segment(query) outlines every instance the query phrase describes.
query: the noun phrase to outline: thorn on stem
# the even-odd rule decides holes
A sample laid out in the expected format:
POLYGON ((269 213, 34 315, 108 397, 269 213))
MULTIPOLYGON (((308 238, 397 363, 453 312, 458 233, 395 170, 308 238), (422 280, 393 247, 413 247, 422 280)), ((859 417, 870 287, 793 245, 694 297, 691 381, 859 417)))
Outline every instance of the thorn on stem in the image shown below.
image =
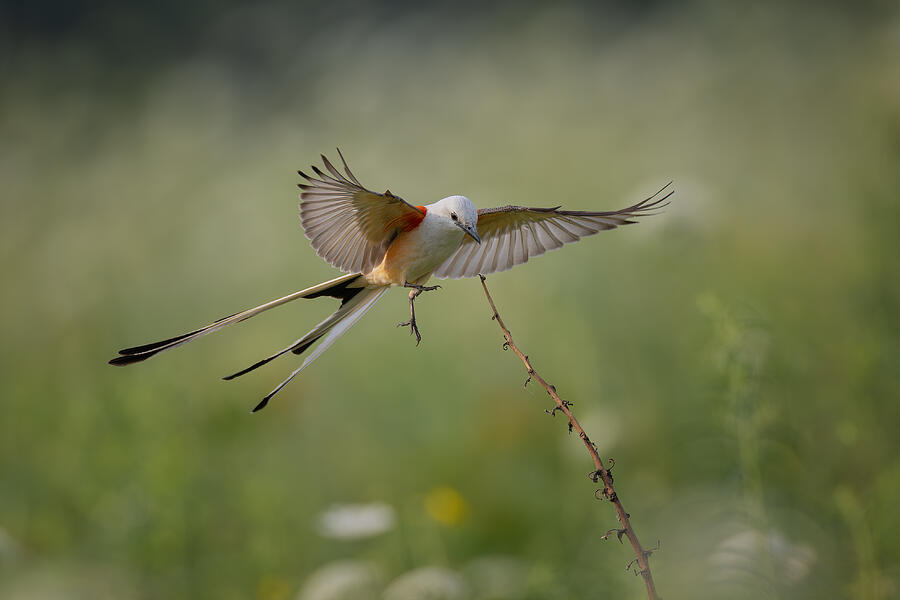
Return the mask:
MULTIPOLYGON (((610 491, 607 487, 603 487, 596 490, 594 495, 597 500, 602 500, 605 498, 609 500, 615 504, 618 500, 617 495, 615 491, 610 491)), ((628 515, 625 516, 628 517, 628 515)))
POLYGON ((523 389, 527 389, 527 385, 532 381, 532 377, 530 374, 527 379, 525 381, 523 387, 523 389))
POLYGON ((596 490, 594 494, 597 500, 609 499, 612 502, 616 502, 617 498, 615 491, 610 492, 607 487, 603 487, 596 490))
POLYGON ((647 549, 643 551, 643 554, 645 558, 649 558, 652 554, 660 549, 660 540, 658 539, 656 544, 654 547, 647 549))
POLYGON ((620 544, 623 543, 622 538, 626 533, 628 531, 625 529, 614 528, 607 531, 600 539, 607 540, 610 534, 615 533, 620 544))
MULTIPOLYGON (((566 408, 570 407, 572 404, 571 402, 564 400, 560 400, 561 404, 559 403, 550 410, 545 409, 545 413, 552 415, 550 416, 555 416, 557 411, 562 411, 566 408)), ((570 420, 569 427, 570 433, 572 429, 572 424, 570 420)))
POLYGON ((604 468, 602 467, 598 469, 589 473, 588 476, 592 481, 594 483, 596 483, 602 479, 605 485, 606 478, 608 478, 611 485, 614 481, 610 470, 608 470, 612 467, 608 467, 604 468))

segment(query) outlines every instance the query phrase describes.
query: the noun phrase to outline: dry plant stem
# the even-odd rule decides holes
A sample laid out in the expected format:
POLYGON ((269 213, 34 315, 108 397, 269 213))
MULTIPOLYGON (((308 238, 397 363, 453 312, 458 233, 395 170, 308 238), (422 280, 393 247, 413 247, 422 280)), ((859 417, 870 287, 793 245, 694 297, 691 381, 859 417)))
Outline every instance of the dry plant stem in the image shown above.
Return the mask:
POLYGON ((546 382, 534 369, 528 357, 516 346, 508 329, 499 314, 486 285, 486 278, 479 274, 484 291, 493 313, 492 319, 496 321, 501 329, 506 341, 503 347, 511 349, 522 361, 527 370, 530 379, 536 380, 546 391, 556 403, 556 407, 550 412, 554 413, 558 410, 564 413, 568 419, 570 431, 574 430, 582 440, 596 467, 596 472, 591 475, 595 482, 599 476, 604 488, 597 491, 611 501, 614 506, 622 528, 618 530, 612 530, 606 534, 616 532, 620 542, 623 535, 628 538, 635 553, 635 558, 629 565, 636 563, 646 586, 649 600, 658 600, 658 598, 648 560, 654 549, 646 550, 642 547, 630 522, 629 515, 625 510, 614 488, 611 473, 605 466, 595 447, 569 408, 570 403, 561 399, 554 386, 546 382))

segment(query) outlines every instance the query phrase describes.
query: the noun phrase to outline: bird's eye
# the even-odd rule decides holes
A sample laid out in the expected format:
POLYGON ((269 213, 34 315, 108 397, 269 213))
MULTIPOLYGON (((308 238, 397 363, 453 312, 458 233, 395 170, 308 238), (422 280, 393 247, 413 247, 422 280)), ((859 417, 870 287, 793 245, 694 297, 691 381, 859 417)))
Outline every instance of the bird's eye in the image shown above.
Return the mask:
POLYGON ((458 219, 458 217, 456 213, 451 213, 451 218, 453 221, 457 221, 458 219))

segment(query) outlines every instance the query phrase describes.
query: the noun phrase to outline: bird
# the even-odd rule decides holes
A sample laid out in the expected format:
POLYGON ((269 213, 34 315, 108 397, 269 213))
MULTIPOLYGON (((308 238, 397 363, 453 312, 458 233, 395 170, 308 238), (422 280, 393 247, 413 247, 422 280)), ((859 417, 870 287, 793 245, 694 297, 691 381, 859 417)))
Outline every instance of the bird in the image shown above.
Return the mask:
POLYGON ((508 270, 548 251, 597 233, 637 222, 635 218, 656 214, 674 193, 671 181, 650 197, 620 210, 599 212, 562 210, 560 206, 541 208, 509 205, 479 210, 465 195, 451 195, 427 205, 414 205, 388 190, 380 194, 365 187, 354 175, 338 147, 343 173, 322 153, 323 170, 312 164, 312 176, 300 169, 300 218, 303 231, 316 255, 346 274, 217 320, 201 328, 160 341, 123 349, 108 364, 122 366, 136 363, 300 298, 330 297, 341 301, 336 311, 290 345, 223 379, 231 381, 288 353, 300 355, 319 344, 291 374, 258 402, 251 412, 257 412, 361 318, 392 287, 408 288, 409 318, 397 327, 408 327, 418 346, 422 340, 415 316, 415 301, 422 293, 438 289, 440 285, 425 285, 432 276, 441 279, 466 278, 508 270))

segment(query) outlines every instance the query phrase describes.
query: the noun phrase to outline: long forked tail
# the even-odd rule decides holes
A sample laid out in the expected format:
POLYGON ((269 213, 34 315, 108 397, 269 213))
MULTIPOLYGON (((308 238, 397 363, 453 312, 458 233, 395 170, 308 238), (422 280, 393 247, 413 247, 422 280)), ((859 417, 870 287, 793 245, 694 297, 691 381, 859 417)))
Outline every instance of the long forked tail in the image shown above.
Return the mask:
POLYGON ((268 394, 253 408, 252 412, 257 412, 266 406, 269 401, 297 375, 316 359, 365 314, 389 288, 384 286, 376 288, 362 288, 351 296, 343 300, 339 309, 295 342, 283 349, 242 370, 222 378, 226 380, 231 380, 255 369, 288 352, 292 352, 297 355, 301 354, 320 339, 321 341, 314 351, 304 360, 302 364, 268 394))
POLYGON ((163 351, 182 345, 232 324, 245 320, 265 311, 299 298, 313 298, 323 296, 332 296, 340 299, 345 303, 364 289, 353 285, 361 276, 357 274, 348 274, 306 289, 299 291, 250 309, 225 317, 199 329, 161 341, 148 344, 120 350, 118 356, 109 361, 109 364, 120 366, 131 364, 145 360, 163 351))

